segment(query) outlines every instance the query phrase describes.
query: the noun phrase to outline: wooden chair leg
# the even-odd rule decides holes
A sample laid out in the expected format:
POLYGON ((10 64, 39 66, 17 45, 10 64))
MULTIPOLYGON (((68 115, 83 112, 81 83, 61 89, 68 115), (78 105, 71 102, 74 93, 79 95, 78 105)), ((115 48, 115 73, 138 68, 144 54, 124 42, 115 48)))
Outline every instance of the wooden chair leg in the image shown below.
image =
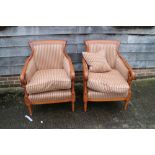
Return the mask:
POLYGON ((88 111, 87 110, 87 101, 85 101, 84 104, 84 112, 88 111))
POLYGON ((32 116, 32 105, 30 104, 28 105, 27 105, 30 116, 32 116))
POLYGON ((76 111, 75 110, 75 103, 76 102, 72 101, 72 112, 76 111))
POLYGON ((124 110, 127 110, 128 109, 129 101, 128 99, 126 102, 125 100, 124 110))

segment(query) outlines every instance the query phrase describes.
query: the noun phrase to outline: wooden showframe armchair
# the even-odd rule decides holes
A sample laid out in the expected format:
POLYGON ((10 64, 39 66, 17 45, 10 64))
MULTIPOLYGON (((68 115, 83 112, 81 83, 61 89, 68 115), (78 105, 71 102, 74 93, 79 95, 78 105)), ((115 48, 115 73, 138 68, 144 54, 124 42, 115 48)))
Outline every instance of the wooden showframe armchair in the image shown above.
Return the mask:
POLYGON ((21 83, 24 88, 25 92, 24 100, 26 105, 27 105, 29 112, 30 115, 32 115, 32 105, 43 104, 57 103, 70 102, 72 103, 72 111, 74 111, 75 94, 74 89, 74 83, 75 75, 74 68, 72 62, 70 58, 67 54, 65 50, 66 45, 66 41, 60 40, 46 40, 42 41, 33 41, 29 42, 32 52, 30 56, 27 60, 21 73, 20 78, 21 83))
POLYGON ((112 69, 111 71, 102 73, 97 73, 91 72, 87 63, 85 59, 83 58, 82 57, 83 71, 83 92, 84 110, 86 113, 87 109, 87 102, 94 102, 99 101, 97 102, 110 101, 125 101, 125 107, 124 105, 125 110, 127 109, 131 96, 131 83, 134 78, 135 80, 135 76, 132 70, 132 69, 124 58, 120 55, 119 48, 120 43, 119 41, 101 40, 87 40, 89 41, 85 41, 86 48, 86 52, 97 52, 101 50, 105 51, 106 55, 106 58, 108 63, 112 69))

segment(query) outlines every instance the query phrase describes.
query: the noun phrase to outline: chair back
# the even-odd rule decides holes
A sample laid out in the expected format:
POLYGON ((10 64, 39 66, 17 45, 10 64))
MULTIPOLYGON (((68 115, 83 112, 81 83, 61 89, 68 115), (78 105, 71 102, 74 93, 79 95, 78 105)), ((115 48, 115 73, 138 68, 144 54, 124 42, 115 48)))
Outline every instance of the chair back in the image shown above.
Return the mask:
POLYGON ((60 40, 44 40, 42 41, 33 41, 29 42, 29 44, 31 48, 33 53, 32 53, 34 58, 35 64, 38 70, 49 69, 62 69, 63 67, 64 49, 65 49, 66 41, 60 40))
POLYGON ((119 48, 120 43, 119 41, 107 40, 87 40, 89 41, 85 41, 86 49, 87 52, 97 52, 101 50, 103 50, 103 52, 106 52, 106 57, 108 62, 113 69, 115 66, 117 54, 117 52, 119 48))

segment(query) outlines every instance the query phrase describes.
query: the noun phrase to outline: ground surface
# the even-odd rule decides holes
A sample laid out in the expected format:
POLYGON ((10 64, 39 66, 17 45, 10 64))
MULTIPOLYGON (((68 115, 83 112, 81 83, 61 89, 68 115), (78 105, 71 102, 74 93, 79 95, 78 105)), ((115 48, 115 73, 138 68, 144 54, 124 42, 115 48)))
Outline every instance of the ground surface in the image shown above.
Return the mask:
POLYGON ((43 105, 33 106, 33 122, 31 122, 25 118, 25 115, 28 115, 27 109, 23 102, 23 93, 20 88, 12 89, 0 89, 0 128, 22 128, 20 129, 29 128, 94 128, 151 128, 155 128, 155 77, 150 79, 142 80, 137 80, 133 83, 132 87, 133 91, 133 96, 131 102, 127 111, 123 111, 123 102, 114 102, 92 103, 88 104, 88 112, 83 112, 82 91, 82 86, 80 85, 76 86, 77 101, 76 102, 75 113, 71 112, 71 104, 59 104, 43 105))

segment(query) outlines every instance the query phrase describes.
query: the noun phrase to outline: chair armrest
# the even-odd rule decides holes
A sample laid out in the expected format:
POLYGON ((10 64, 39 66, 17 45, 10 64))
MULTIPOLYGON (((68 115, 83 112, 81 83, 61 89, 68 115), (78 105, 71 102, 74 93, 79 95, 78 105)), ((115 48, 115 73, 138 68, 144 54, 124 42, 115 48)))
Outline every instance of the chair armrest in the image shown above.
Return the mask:
POLYGON ((65 51, 65 55, 63 61, 63 67, 65 70, 67 74, 71 79, 72 80, 76 79, 75 78, 75 74, 74 67, 72 63, 71 59, 65 51))
POLYGON ((30 80, 36 71, 37 70, 32 56, 31 56, 29 57, 28 57, 25 63, 20 76, 20 79, 22 86, 25 86, 30 80))
POLYGON ((124 65, 124 67, 126 67, 128 71, 128 80, 135 80, 136 79, 135 74, 131 67, 125 59, 126 58, 123 58, 119 53, 118 55, 120 59, 120 61, 121 59, 124 65))
POLYGON ((84 58, 82 58, 82 62, 83 72, 84 81, 85 79, 87 82, 88 78, 88 66, 84 58))

